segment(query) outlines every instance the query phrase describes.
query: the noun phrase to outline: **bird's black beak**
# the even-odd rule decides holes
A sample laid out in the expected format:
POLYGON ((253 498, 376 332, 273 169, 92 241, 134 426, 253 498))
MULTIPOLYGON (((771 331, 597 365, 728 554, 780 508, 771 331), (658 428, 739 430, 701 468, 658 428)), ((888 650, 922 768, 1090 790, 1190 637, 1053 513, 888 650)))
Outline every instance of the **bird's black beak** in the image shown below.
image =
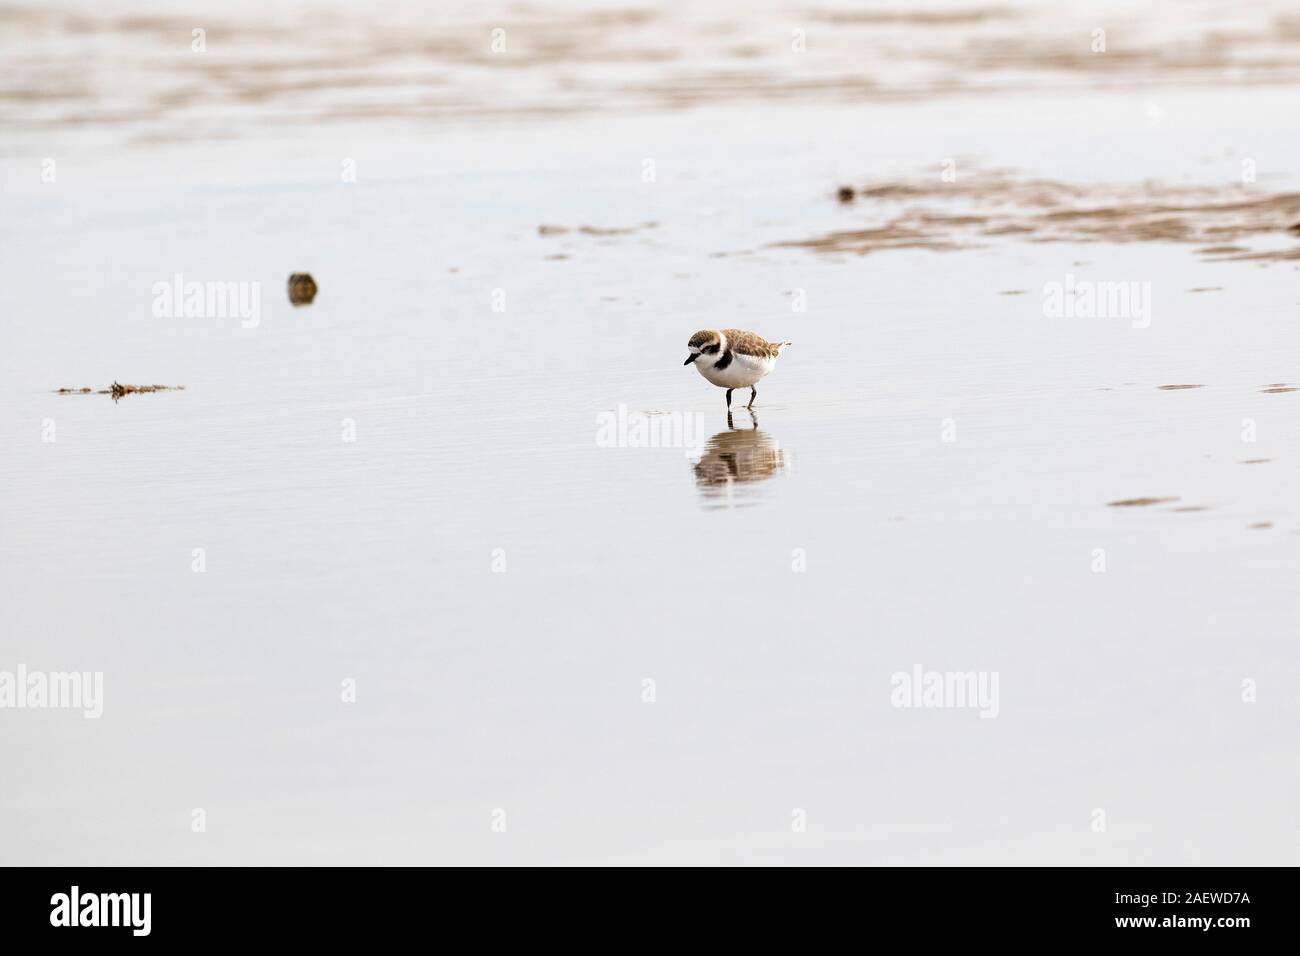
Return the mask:
POLYGON ((694 353, 689 355, 683 364, 688 365, 692 364, 698 357, 698 353, 694 353))

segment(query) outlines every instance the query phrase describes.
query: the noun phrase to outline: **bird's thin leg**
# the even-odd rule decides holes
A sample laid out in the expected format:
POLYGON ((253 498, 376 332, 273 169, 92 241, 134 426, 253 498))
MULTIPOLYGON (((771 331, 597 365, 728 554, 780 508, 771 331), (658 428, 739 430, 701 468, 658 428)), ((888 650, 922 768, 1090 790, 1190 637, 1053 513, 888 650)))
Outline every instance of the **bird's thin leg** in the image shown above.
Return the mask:
POLYGON ((726 402, 728 410, 729 410, 731 406, 733 388, 726 391, 726 402))
POLYGON ((727 424, 729 430, 735 430, 734 421, 732 414, 730 410, 728 410, 727 415, 727 424))
POLYGON ((751 398, 748 405, 747 404, 747 409, 752 409, 753 404, 757 394, 756 388, 751 387, 751 398))

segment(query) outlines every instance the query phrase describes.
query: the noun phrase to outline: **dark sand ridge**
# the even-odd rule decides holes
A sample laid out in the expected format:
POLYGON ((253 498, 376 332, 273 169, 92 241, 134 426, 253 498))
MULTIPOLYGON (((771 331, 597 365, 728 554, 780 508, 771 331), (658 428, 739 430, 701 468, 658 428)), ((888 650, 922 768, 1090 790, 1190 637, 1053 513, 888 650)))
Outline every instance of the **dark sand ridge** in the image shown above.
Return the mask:
POLYGON ((1032 86, 1036 89, 1129 88, 1138 85, 1214 86, 1300 83, 1300 17, 1280 2, 1255 3, 1202 23, 1112 12, 1107 16, 1108 48, 1092 52, 1090 18, 1021 6, 976 4, 947 11, 862 10, 765 11, 740 2, 676 11, 649 5, 618 10, 515 7, 505 22, 504 47, 493 50, 492 31, 504 25, 485 11, 427 17, 409 12, 374 19, 367 11, 302 3, 291 17, 254 19, 222 11, 213 16, 104 14, 52 3, 0 6, 6 32, 0 56, 0 103, 9 125, 22 131, 86 125, 124 127, 136 142, 199 140, 243 135, 251 127, 342 121, 560 115, 618 110, 663 110, 714 103, 894 100, 953 95, 990 96, 1032 86), (190 52, 191 31, 201 22, 212 57, 190 52), (792 50, 792 22, 807 36, 808 55, 792 50))
POLYGON ((1247 186, 1185 187, 1148 182, 1134 185, 1080 185, 1020 178, 1006 171, 968 173, 954 184, 933 180, 877 183, 858 190, 855 206, 871 224, 806 239, 773 243, 768 248, 799 248, 826 253, 863 255, 888 249, 919 248, 941 251, 985 245, 992 239, 1010 237, 1030 242, 1172 242, 1194 244, 1205 261, 1250 260, 1269 262, 1300 259, 1300 240, 1281 248, 1256 251, 1236 243, 1247 238, 1271 235, 1292 241, 1300 239, 1295 227, 1300 219, 1300 193, 1267 193, 1247 186))
POLYGON ((538 226, 538 236, 553 236, 574 233, 587 236, 606 237, 631 235, 643 230, 656 228, 658 223, 651 221, 636 226, 626 227, 600 227, 585 225, 573 227, 551 224, 543 224, 538 226))

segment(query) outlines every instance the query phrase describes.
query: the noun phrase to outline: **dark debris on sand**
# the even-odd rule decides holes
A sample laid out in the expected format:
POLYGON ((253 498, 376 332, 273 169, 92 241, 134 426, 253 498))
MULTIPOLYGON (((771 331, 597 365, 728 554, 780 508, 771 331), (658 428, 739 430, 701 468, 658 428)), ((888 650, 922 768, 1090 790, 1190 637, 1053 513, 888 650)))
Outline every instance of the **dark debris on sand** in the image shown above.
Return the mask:
POLYGON ((122 384, 114 381, 110 387, 96 390, 89 387, 75 388, 60 388, 55 390, 57 394, 106 394, 111 396, 115 401, 129 394, 142 394, 163 391, 169 391, 184 390, 185 386, 147 385, 122 384))
POLYGON ((307 273, 293 273, 288 280, 288 293, 290 302, 295 306, 308 305, 312 303, 318 291, 317 286, 312 276, 307 273))

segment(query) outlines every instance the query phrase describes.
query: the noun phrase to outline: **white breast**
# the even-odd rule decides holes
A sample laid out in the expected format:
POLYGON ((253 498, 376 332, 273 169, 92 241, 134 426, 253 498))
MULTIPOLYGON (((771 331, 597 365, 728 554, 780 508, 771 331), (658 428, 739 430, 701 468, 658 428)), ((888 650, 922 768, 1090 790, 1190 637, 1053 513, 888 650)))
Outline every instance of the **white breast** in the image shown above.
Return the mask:
POLYGON ((731 363, 724 369, 716 369, 717 356, 703 356, 695 363, 701 374, 711 383, 717 386, 727 388, 738 388, 751 386, 771 372, 777 359, 752 356, 733 351, 731 363))

